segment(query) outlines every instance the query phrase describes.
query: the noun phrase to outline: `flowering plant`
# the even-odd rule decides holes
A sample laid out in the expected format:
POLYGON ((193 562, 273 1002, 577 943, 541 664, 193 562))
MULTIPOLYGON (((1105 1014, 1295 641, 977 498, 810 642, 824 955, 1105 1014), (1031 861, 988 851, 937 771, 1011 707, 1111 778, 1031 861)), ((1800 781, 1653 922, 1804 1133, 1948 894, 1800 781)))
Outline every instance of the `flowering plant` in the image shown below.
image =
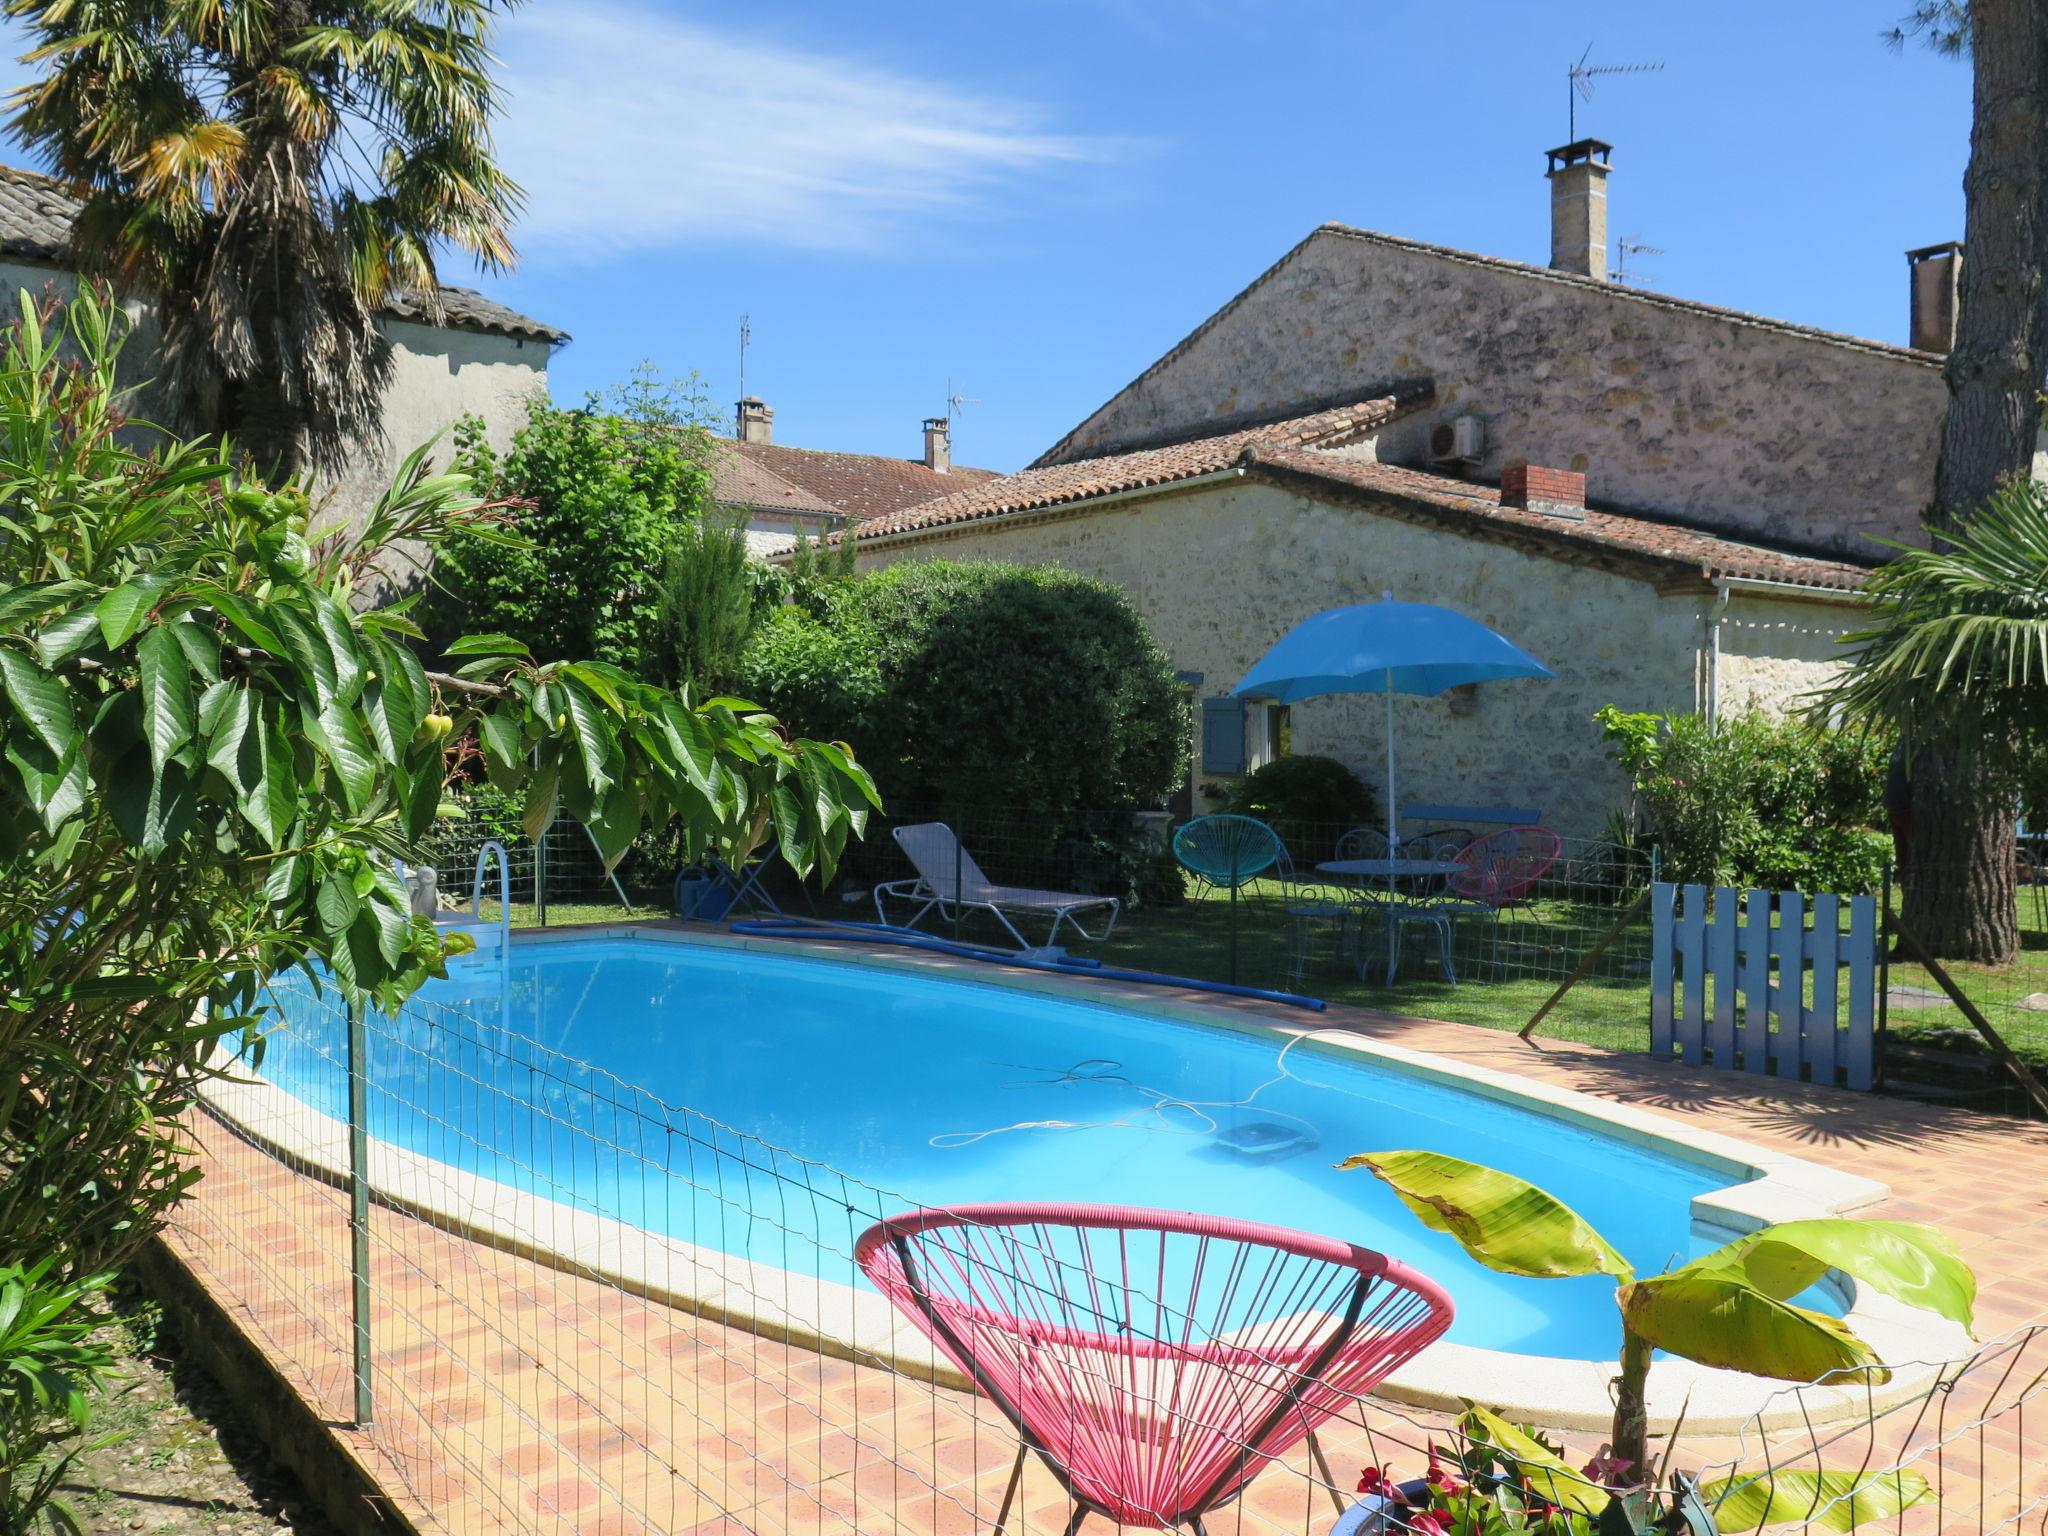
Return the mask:
POLYGON ((1431 1445, 1425 1475, 1402 1481, 1385 1465, 1363 1468, 1356 1488, 1369 1503, 1341 1528, 1349 1536, 1713 1536, 1804 1520, 1845 1532, 1865 1520, 1894 1514, 1927 1496, 1926 1481, 1916 1473, 1897 1472, 1852 1480, 1839 1473, 1778 1470, 1773 1476, 1725 1478, 1703 1488, 1684 1472, 1638 1466, 1605 1446, 1580 1465, 1533 1427, 1513 1424, 1487 1409, 1468 1402, 1449 1446, 1431 1445))

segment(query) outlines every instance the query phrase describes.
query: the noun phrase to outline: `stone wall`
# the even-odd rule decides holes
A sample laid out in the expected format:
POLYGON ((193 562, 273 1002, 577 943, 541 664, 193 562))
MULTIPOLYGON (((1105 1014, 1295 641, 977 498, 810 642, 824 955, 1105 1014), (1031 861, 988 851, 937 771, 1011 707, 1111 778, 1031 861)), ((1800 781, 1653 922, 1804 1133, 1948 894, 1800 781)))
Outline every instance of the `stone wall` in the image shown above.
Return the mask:
MULTIPOLYGON (((1554 681, 1518 680, 1481 686, 1467 700, 1396 697, 1394 709, 1400 801, 1540 806, 1547 822, 1568 836, 1598 836, 1609 809, 1624 802, 1627 788, 1590 716, 1605 703, 1640 711, 1685 712, 1704 707, 1707 592, 1661 594, 1646 580, 1538 556, 1355 508, 1335 507, 1252 481, 1234 481, 1054 517, 1014 519, 911 542, 863 546, 862 569, 923 557, 1056 564, 1112 581, 1129 591, 1178 670, 1202 674, 1201 697, 1225 695, 1260 656, 1302 617, 1332 606, 1375 599, 1383 592, 1458 608, 1510 636, 1559 674, 1554 681)), ((1736 594, 1723 621, 1722 699, 1776 709, 1815 684, 1831 664, 1824 645, 1854 610, 1736 594)), ((1293 750, 1337 756, 1377 787, 1384 782, 1384 699, 1355 695, 1307 701, 1292 707, 1293 750)))
MULTIPOLYGON (((446 432, 466 414, 483 416, 491 443, 502 450, 525 417, 525 400, 546 390, 549 347, 541 341, 486 332, 430 326, 388 317, 379 323, 393 345, 393 379, 384 401, 384 442, 365 446, 345 471, 321 487, 333 510, 355 516, 368 509, 412 448, 438 434, 445 434, 436 461, 445 465, 453 445, 446 432)), ((0 260, 0 295, 6 298, 5 316, 14 315, 17 291, 24 289, 39 297, 51 289, 66 296, 75 291, 74 275, 45 265, 0 260)), ((132 300, 123 305, 135 327, 124 348, 121 372, 124 380, 145 381, 153 373, 157 332, 149 307, 132 300)))
POLYGON ((1707 528, 1869 559, 1868 533, 1915 540, 1928 498, 1946 395, 1936 358, 1877 343, 1862 343, 1566 275, 1329 226, 1309 238, 1241 297, 1082 424, 1053 454, 1081 458, 1154 437, 1228 428, 1234 422, 1372 389, 1396 378, 1433 377, 1438 394, 1432 407, 1383 433, 1378 451, 1390 463, 1422 464, 1431 425, 1471 411, 1487 421, 1487 454, 1472 472, 1490 483, 1515 459, 1586 472, 1593 501, 1670 515, 1707 528))

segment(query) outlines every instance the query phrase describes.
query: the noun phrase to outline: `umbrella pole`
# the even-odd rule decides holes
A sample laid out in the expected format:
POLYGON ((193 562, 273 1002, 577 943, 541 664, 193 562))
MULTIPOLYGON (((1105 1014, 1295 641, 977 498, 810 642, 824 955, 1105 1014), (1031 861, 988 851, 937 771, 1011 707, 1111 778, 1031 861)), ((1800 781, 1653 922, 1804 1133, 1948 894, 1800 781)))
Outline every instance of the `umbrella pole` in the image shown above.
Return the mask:
MULTIPOLYGON (((1391 668, 1385 672, 1385 736, 1386 740, 1388 856, 1390 862, 1399 858, 1397 790, 1395 774, 1393 675, 1391 668)), ((1383 913, 1386 933, 1386 968, 1383 975, 1390 986, 1394 973, 1398 938, 1393 909, 1396 883, 1390 866, 1387 884, 1387 903, 1383 913)))
POLYGON ((1388 669, 1385 675, 1385 729, 1386 775, 1388 802, 1386 809, 1389 858, 1398 857, 1397 799, 1395 773, 1393 691, 1392 670, 1388 669))

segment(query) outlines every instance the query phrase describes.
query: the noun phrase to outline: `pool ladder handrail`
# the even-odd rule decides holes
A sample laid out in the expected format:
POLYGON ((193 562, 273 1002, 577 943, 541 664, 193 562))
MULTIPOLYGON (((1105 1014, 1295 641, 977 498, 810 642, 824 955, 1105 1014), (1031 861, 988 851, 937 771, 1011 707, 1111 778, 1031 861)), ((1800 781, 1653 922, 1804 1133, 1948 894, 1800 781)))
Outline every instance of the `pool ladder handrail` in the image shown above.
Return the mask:
POLYGON ((481 904, 485 871, 489 859, 494 853, 497 857, 500 909, 500 941, 498 957, 501 962, 509 961, 510 921, 510 890, 509 853, 497 839, 487 839, 479 848, 474 869, 471 912, 473 921, 481 926, 481 904))

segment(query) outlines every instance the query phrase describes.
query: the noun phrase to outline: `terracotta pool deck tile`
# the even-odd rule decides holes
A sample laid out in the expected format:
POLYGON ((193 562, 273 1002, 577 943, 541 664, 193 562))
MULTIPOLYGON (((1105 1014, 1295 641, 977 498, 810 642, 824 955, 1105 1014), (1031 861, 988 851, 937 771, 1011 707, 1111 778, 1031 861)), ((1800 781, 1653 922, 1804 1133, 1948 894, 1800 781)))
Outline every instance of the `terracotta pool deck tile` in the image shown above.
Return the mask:
MULTIPOLYGON (((336 1431, 420 1529, 472 1532, 696 1531, 871 1536, 886 1530, 938 1535, 987 1529, 1008 1479, 1015 1438, 986 1403, 733 1330, 378 1208, 372 1222, 380 1420, 372 1429, 336 1431)), ((1446 1024, 1334 1008, 1316 1027, 1339 1027, 1450 1058, 1568 1086, 1891 1182, 1896 1193, 1869 1214, 1935 1221, 1963 1248, 1981 1274, 1981 1337, 2048 1311, 2048 1132, 2016 1122, 1831 1090, 1744 1079, 1446 1024)), ((346 1199, 206 1120, 195 1129, 208 1172, 170 1237, 175 1252, 224 1301, 320 1414, 344 1424, 353 1392, 347 1362, 346 1199)), ((2040 1446, 2005 1419, 1936 1456, 1952 1497, 1943 1516, 1919 1511, 1904 1528, 1934 1532, 1965 1506, 2019 1508, 2048 1489, 2040 1446)), ((1240 1504, 1208 1522, 1212 1534, 1319 1530, 1333 1512, 1298 1458, 1260 1476, 1240 1504)), ((1340 1483, 1372 1460, 1419 1465, 1433 1416, 1373 1408, 1369 1422, 1327 1426, 1323 1440, 1340 1483)), ((1033 1459, 1012 1530, 1062 1532, 1069 1510, 1057 1482, 1033 1459)), ((1982 1408, 1981 1383, 1964 1382, 1943 1406, 1951 1429, 1982 1408)), ((1897 1456, 1912 1426, 1889 1418, 1864 1437, 1882 1456, 1897 1456)), ((1300 1016, 1247 1005, 1238 1011, 1298 1029, 1300 1016)), ((1734 1458, 1734 1443, 1698 1440, 1690 1455, 1734 1458)), ((1931 1446, 1937 1426, 1928 1422, 1910 1443, 1931 1446)))

